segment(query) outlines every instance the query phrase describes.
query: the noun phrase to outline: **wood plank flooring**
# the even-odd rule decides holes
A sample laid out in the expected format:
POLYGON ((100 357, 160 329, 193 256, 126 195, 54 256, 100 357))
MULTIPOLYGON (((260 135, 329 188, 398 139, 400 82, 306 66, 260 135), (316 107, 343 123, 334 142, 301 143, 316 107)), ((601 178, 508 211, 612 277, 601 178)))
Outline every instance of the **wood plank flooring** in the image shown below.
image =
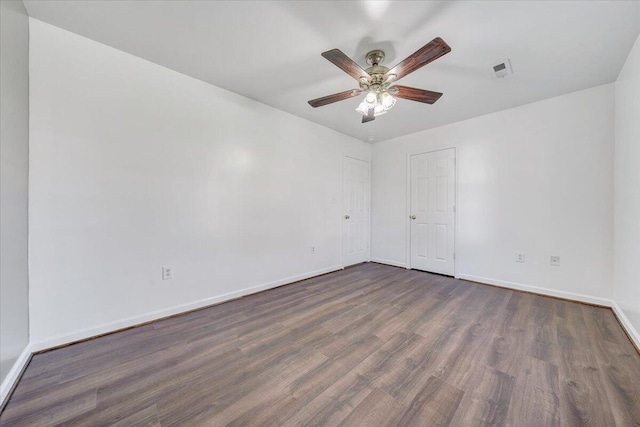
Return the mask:
POLYGON ((640 425, 640 358, 610 310, 423 273, 375 264, 366 264, 34 356, 0 418, 0 426, 242 426, 265 425, 312 426, 477 426, 625 426, 640 425))

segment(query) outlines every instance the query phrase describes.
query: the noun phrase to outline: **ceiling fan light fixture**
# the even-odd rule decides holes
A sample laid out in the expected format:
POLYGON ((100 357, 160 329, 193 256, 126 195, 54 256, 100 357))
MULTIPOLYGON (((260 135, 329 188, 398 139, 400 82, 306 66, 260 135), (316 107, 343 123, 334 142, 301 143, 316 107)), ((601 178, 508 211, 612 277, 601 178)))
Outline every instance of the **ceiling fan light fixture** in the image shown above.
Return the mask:
POLYGON ((388 92, 378 93, 374 91, 370 91, 361 102, 356 109, 361 115, 366 116, 369 114, 370 109, 374 109, 374 117, 384 114, 394 106, 397 100, 388 92))
POLYGON ((377 94, 373 91, 369 91, 366 95, 363 100, 355 110, 365 116, 367 116, 370 109, 375 108, 378 103, 378 98, 377 94))

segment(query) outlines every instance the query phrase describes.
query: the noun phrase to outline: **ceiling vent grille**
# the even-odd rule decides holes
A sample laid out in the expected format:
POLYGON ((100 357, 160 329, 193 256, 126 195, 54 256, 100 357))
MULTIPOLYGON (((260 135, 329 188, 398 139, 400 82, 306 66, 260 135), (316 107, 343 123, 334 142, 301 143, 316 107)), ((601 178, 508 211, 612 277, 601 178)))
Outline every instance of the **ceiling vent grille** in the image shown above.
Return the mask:
POLYGON ((494 79, 502 78, 508 75, 512 74, 512 70, 510 61, 511 60, 507 59, 490 67, 491 76, 494 79))

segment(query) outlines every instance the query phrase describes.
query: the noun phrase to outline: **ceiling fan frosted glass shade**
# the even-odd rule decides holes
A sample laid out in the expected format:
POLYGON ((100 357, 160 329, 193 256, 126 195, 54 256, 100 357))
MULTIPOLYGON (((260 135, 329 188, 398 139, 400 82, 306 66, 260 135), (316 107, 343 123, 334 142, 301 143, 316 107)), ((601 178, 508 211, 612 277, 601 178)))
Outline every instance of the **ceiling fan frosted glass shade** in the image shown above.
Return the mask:
POLYGON ((365 97, 364 102, 374 105, 377 103, 377 96, 375 92, 368 92, 366 96, 365 97))
POLYGON ((395 104, 396 103, 396 99, 390 94, 386 92, 380 96, 380 101, 384 109, 387 110, 391 109, 395 104))
POLYGON ((359 113, 365 116, 367 115, 370 107, 369 108, 369 104, 364 101, 362 101, 356 109, 359 113))

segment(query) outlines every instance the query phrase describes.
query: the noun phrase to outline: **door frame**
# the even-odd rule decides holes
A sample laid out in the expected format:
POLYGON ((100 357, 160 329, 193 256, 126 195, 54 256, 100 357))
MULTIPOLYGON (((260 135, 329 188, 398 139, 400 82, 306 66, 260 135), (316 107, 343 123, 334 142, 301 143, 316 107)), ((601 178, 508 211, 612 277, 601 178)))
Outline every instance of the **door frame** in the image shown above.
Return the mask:
POLYGON ((454 213, 454 255, 453 264, 454 278, 458 278, 457 263, 457 254, 456 249, 457 247, 459 207, 458 184, 459 173, 458 162, 458 151, 456 145, 440 145, 428 149, 424 149, 407 152, 406 198, 405 226, 406 238, 405 256, 406 262, 406 269, 412 269, 411 262, 411 222, 410 218, 411 212, 411 158, 415 155, 433 153, 450 149, 454 150, 455 166, 454 177, 455 175, 454 194, 455 192, 454 201, 455 210, 454 213))
POLYGON ((344 245, 344 224, 343 217, 345 209, 344 202, 344 188, 345 158, 348 158, 361 161, 367 164, 367 186, 365 193, 367 196, 367 201, 366 205, 367 209, 367 214, 366 216, 368 224, 366 228, 366 258, 365 262, 370 262, 371 258, 371 160, 366 160, 353 155, 343 153, 341 160, 341 179, 340 183, 341 187, 340 192, 341 197, 340 202, 340 262, 343 269, 345 268, 344 245))

